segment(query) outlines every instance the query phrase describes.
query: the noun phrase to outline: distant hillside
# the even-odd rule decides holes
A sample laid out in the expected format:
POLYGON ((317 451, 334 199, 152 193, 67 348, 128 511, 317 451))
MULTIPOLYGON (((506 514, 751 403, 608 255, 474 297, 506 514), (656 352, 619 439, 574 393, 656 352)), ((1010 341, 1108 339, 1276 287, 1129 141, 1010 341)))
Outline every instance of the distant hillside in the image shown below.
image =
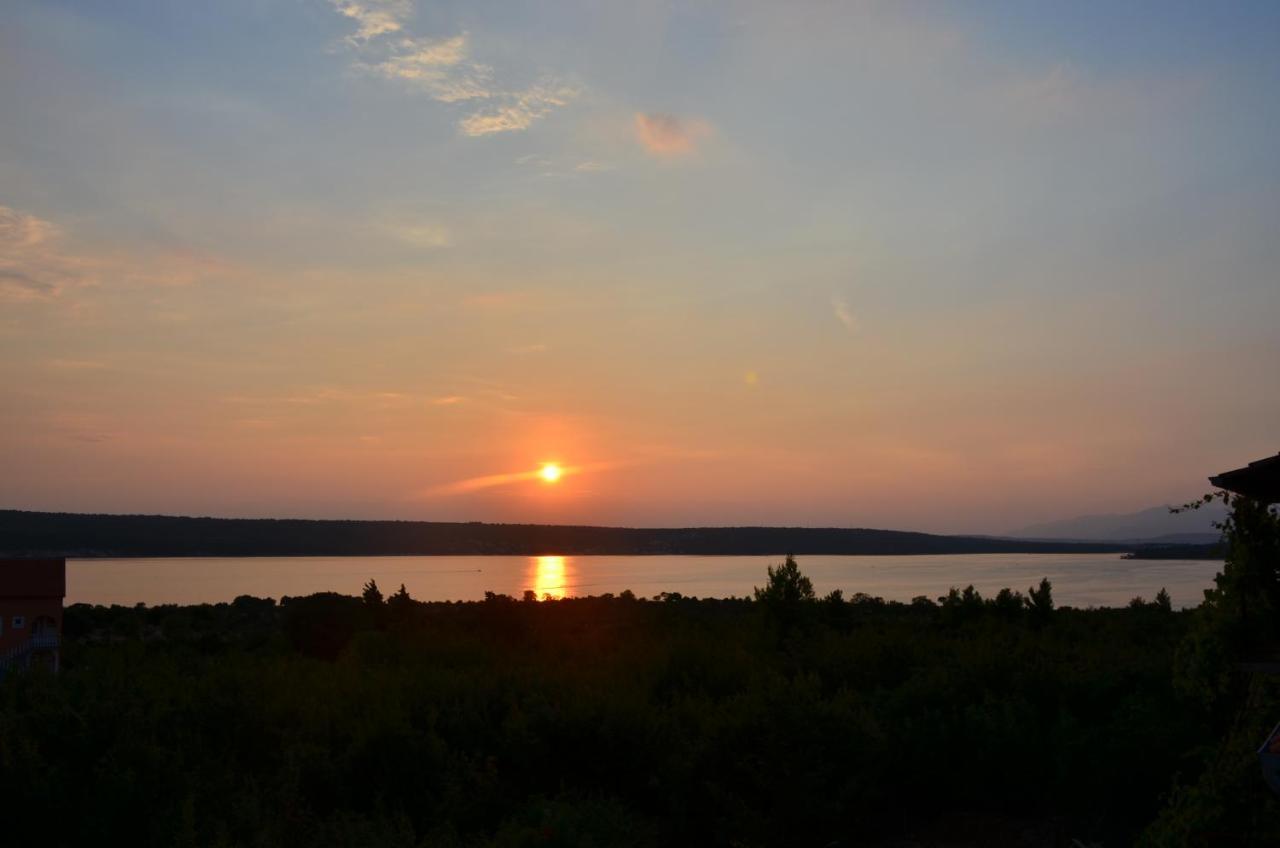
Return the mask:
POLYGON ((379 555, 696 554, 700 555, 902 554, 1122 552, 1133 547, 1114 543, 1067 543, 941 535, 872 529, 745 527, 650 529, 541 525, 376 521, 240 519, 69 514, 0 510, 0 555, 48 555, 76 557, 318 555, 379 555))
POLYGON ((1091 515, 1033 525, 1021 529, 1010 535, 1020 538, 1065 540, 1174 542, 1188 544, 1209 544, 1217 541, 1220 535, 1212 524, 1225 519, 1225 508, 1216 502, 1198 510, 1180 513, 1171 513, 1168 506, 1159 506, 1133 513, 1091 515))

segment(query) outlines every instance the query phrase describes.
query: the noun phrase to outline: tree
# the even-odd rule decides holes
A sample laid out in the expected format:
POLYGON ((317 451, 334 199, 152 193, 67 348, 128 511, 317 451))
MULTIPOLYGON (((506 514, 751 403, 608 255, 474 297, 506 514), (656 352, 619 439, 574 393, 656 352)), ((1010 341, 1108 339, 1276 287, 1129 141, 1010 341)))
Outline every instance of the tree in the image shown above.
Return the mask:
POLYGON ((1024 600, 1021 594, 1006 587, 1000 590, 994 600, 990 602, 998 614, 1009 619, 1017 619, 1021 615, 1024 605, 1024 600))
POLYGON ((363 587, 362 597, 365 604, 371 607, 380 607, 383 603, 383 596, 374 579, 370 579, 363 587))
POLYGON ((801 573, 793 555, 788 554, 783 564, 767 567, 768 580, 766 587, 754 587, 754 597, 764 611, 767 618, 777 625, 779 638, 785 637, 800 617, 802 605, 813 602, 816 597, 811 581, 801 573))
POLYGON ((767 567, 768 581, 764 588, 754 587, 754 600, 773 606, 785 605, 789 606, 804 601, 811 601, 815 599, 815 593, 810 580, 801 573, 793 555, 788 554, 783 564, 767 567))
POLYGON ((398 590, 390 596, 387 602, 388 609, 394 619, 401 619, 407 616, 414 603, 406 589, 405 585, 402 583, 398 590))
POLYGON ((980 592, 971 584, 960 590, 953 586, 949 590, 948 595, 939 597, 939 604, 942 609, 943 621, 953 626, 976 619, 983 614, 985 607, 985 602, 980 592))
POLYGON ((1205 600, 1195 612, 1193 626, 1178 650, 1176 681, 1182 690, 1198 696, 1206 706, 1219 711, 1219 717, 1230 715, 1244 694, 1246 682, 1236 665, 1243 661, 1270 657, 1280 651, 1280 512, 1266 503, 1220 490, 1173 511, 1193 510, 1220 499, 1230 510, 1225 520, 1214 525, 1222 531, 1227 548, 1223 568, 1214 578, 1215 588, 1204 591, 1205 600))
POLYGON ((1054 610, 1054 603, 1052 597, 1051 584, 1047 577, 1042 579, 1038 587, 1029 588, 1026 604, 1030 613, 1031 622, 1038 626, 1048 623, 1054 610))

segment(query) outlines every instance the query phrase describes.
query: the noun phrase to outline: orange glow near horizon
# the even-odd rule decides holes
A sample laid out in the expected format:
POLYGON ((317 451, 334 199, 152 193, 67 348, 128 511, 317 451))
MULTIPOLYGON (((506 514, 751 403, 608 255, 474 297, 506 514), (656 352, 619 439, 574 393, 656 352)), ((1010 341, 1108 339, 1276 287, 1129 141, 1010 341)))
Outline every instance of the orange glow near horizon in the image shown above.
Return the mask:
POLYGON ((536 556, 532 561, 534 590, 540 598, 563 599, 566 595, 566 557, 556 555, 536 556))
MULTIPOLYGON (((1280 29, 1280 1, 1219 16, 1207 2, 1137 27, 1108 4, 1072 16, 1012 3, 1009 12, 962 14, 942 3, 698 3, 697 12, 637 11, 634 4, 538 3, 536 15, 429 13, 426 0, 314 0, 304 17, 256 14, 257 3, 187 2, 205 25, 167 28, 165 48, 201 60, 200 73, 172 74, 172 58, 121 4, 75 0, 53 14, 41 2, 0 2, 0 33, 20 32, 21 47, 1 51, 0 116, 0 511, 647 528, 836 527, 1037 538, 1045 525, 1103 534, 1079 516, 1125 516, 1200 497, 1211 475, 1280 452, 1280 287, 1275 215, 1280 204, 1280 64, 1262 39, 1280 29), (171 110, 153 107, 160 78, 165 100, 195 115, 203 144, 174 142, 171 110), (110 124, 110 150, 78 124, 87 103, 110 124), (247 75, 236 65, 246 37, 271 41, 247 75), (1056 31, 1068 21, 1079 33, 1109 33, 1082 52, 1056 31), (635 73, 637 61, 661 55, 664 73, 635 73)), ((1212 531, 1204 512, 1175 524, 1189 534, 1212 531)), ((532 564, 510 566, 532 591, 532 564)))

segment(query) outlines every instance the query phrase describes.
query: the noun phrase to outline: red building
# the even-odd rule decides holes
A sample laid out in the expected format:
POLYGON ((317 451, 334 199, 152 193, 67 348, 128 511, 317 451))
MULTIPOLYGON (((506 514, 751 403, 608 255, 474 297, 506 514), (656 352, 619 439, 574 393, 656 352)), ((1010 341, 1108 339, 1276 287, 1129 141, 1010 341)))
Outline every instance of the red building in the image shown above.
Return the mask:
POLYGON ((0 559, 0 675, 9 669, 44 665, 57 672, 59 666, 63 603, 65 592, 65 559, 0 559))

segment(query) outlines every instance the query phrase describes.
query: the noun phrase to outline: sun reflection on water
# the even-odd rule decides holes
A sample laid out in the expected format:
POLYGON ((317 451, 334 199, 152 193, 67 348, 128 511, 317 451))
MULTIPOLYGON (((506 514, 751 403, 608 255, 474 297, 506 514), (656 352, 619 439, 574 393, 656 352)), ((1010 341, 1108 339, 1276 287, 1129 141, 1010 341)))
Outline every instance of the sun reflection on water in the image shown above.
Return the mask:
POLYGON ((563 599, 566 594, 566 557, 554 555, 531 557, 532 577, 535 592, 540 599, 546 596, 556 599, 563 599))

